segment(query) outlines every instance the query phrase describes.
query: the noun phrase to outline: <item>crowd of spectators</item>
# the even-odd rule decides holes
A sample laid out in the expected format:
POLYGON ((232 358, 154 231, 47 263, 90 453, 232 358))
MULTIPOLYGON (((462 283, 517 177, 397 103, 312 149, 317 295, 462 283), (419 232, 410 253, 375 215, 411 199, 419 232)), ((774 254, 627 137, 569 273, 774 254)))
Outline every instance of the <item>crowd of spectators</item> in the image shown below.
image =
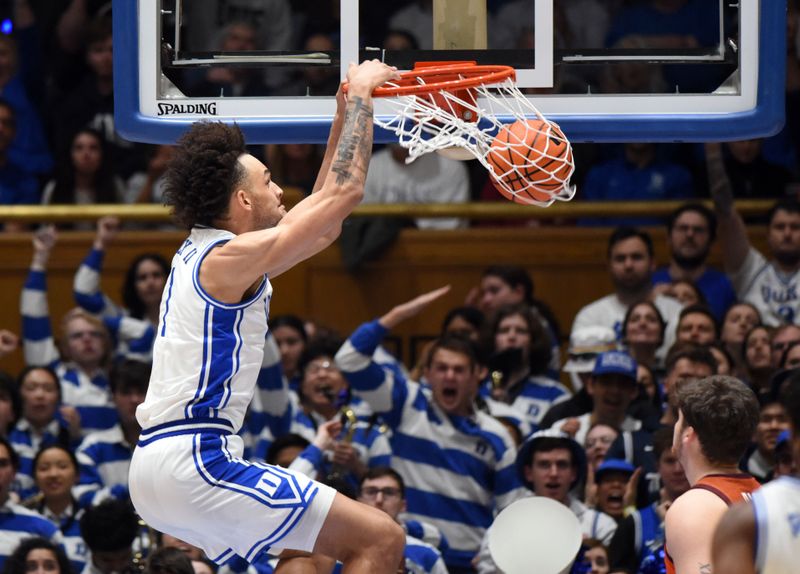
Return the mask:
MULTIPOLYGON (((241 433, 249 458, 302 471, 393 517, 407 529, 406 568, 412 572, 498 572, 488 551, 486 532, 497 512, 522 496, 546 496, 574 511, 584 533, 583 553, 574 572, 655 572, 663 560, 663 521, 669 505, 690 487, 671 447, 676 420, 671 399, 684 380, 722 374, 741 378, 760 401, 760 421, 740 467, 761 482, 796 472, 788 447, 789 416, 780 390, 789 378, 800 377, 800 205, 787 193, 800 174, 796 129, 771 138, 698 148, 635 143, 593 151, 596 161, 581 167, 586 199, 686 199, 667 221, 669 261, 657 268, 650 234, 629 220, 608 235, 608 269, 614 292, 581 308, 571 326, 567 361, 560 358, 561 328, 546 302, 535 298, 531 277, 520 267, 488 266, 471 298, 442 318, 442 331, 416 365, 404 365, 382 346, 383 339, 400 324, 427 310, 448 288, 422 294, 346 334, 314 324, 313 317, 272 316, 256 393, 241 433), (733 197, 772 197, 778 201, 767 217, 769 254, 750 246, 744 222, 732 205, 733 197), (706 260, 719 236, 725 269, 713 269, 706 260), (714 211, 690 199, 711 196, 714 211)), ((140 431, 135 413, 148 388, 151 355, 170 264, 157 254, 143 253, 130 264, 121 299, 102 292, 103 266, 120 222, 108 217, 97 222, 95 240, 73 279, 75 308, 63 317, 50 316, 46 273, 58 233, 54 227, 41 227, 33 237, 33 256, 20 301, 25 368, 18 374, 0 373, 0 562, 10 574, 30 571, 32 562, 59 573, 108 574, 146 568, 155 573, 272 572, 275 559, 266 555, 249 564, 238 557, 216 566, 199 550, 139 522, 128 501, 127 468, 140 431)), ((3 204, 160 202, 171 147, 131 145, 114 132, 110 21, 107 3, 89 0, 46 2, 14 1, 14 34, 0 36, 0 200, 3 204)), ((330 49, 336 32, 330 3, 322 1, 232 0, 191 16, 190 49, 330 49)), ((714 40, 690 26, 701 18, 696 0, 627 1, 566 0, 558 3, 558 43, 587 48, 634 41, 657 47, 703 45, 714 40), (650 36, 635 26, 657 15, 676 25, 669 36, 650 36)), ((441 157, 404 166, 401 147, 377 152, 365 195, 373 201, 457 201, 486 194, 463 165, 441 157)), ((208 94, 278 94, 282 90, 327 93, 338 81, 318 69, 274 83, 245 69, 211 67, 183 78, 208 94)), ((385 24, 368 30, 366 39, 425 46, 430 1, 365 3, 366 17, 385 24)), ((317 146, 296 144, 263 148, 276 179, 306 190, 322 161, 317 146)), ((526 2, 489 2, 493 20, 509 31, 526 2)), ((800 93, 800 70, 789 67, 787 90, 795 99, 800 93)), ((18 346, 17 334, 0 330, 0 355, 18 346)), ((463 226, 464 221, 417 221, 420 227, 463 226)), ((790 42, 789 66, 797 66, 797 47, 790 42)), ((515 45, 518 40, 493 34, 493 41, 515 45)))
MULTIPOLYGON (((161 174, 170 155, 169 147, 129 143, 114 130, 113 55, 110 3, 97 0, 64 0, 60 2, 21 0, 10 3, 11 33, 0 33, 0 204, 74 204, 160 202, 162 190, 161 174)), ((567 0, 554 4, 556 48, 567 50, 594 50, 604 48, 682 50, 716 45, 719 3, 694 0, 567 0)), ((336 52, 341 32, 337 4, 328 0, 211 0, 206 10, 183 10, 182 47, 192 53, 302 50, 315 53, 336 52)), ((705 155, 700 145, 632 143, 611 145, 577 144, 576 156, 577 201, 686 199, 708 196, 705 155)), ((786 102, 787 125, 778 135, 763 139, 724 143, 723 156, 738 198, 780 197, 796 192, 799 175, 800 64, 798 60, 797 1, 789 1, 786 102)), ((369 203, 447 203, 500 198, 477 161, 463 163, 442 157, 422 158, 406 166, 402 150, 390 148, 375 153, 364 200, 369 203)), ((170 80, 191 97, 234 97, 334 95, 339 81, 337 65, 285 66, 262 67, 224 66, 164 69, 170 80)), ((606 67, 558 65, 555 91, 585 93, 703 92, 681 83, 714 80, 713 65, 697 68, 619 61, 606 67)), ((360 7, 360 47, 383 46, 390 57, 413 59, 414 50, 432 48, 432 0, 393 0, 360 7)), ((322 156, 318 145, 271 145, 250 150, 269 164, 282 183, 301 195, 309 192, 322 156)), ((532 33, 534 0, 496 0, 488 2, 489 49, 511 50, 525 46, 532 33)), ((466 221, 439 219, 413 222, 424 228, 464 227, 466 221)))

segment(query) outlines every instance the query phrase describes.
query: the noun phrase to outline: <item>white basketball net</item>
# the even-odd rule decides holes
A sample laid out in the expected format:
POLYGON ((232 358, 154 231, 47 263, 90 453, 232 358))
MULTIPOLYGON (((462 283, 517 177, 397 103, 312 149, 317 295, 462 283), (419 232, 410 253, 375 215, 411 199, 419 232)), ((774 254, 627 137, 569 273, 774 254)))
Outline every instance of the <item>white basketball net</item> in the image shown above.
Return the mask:
MULTIPOLYGON (((555 123, 546 119, 509 78, 500 84, 470 88, 475 93, 476 101, 470 102, 447 90, 441 90, 427 94, 387 97, 382 99, 390 105, 396 115, 387 121, 376 116, 375 124, 396 134, 401 145, 409 151, 408 164, 421 155, 436 151, 463 150, 480 161, 490 173, 496 185, 502 187, 515 202, 547 207, 556 200, 568 201, 575 195, 575 187, 568 184, 574 168, 571 146, 555 123), (506 124, 496 118, 511 115, 514 122, 535 116, 544 123, 540 131, 545 137, 546 144, 531 149, 515 140, 508 144, 495 141, 495 137, 506 124), (513 159, 498 166, 488 158, 490 153, 513 159), (478 118, 477 122, 466 118, 478 118)), ((529 141, 527 135, 522 141, 529 141)))

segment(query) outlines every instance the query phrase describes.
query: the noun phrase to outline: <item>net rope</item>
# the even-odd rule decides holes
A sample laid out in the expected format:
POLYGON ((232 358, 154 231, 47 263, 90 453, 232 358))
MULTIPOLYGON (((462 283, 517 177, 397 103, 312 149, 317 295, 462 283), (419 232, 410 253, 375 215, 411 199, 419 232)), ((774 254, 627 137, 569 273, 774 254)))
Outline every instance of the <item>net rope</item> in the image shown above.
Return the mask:
MULTIPOLYGON (((384 99, 395 115, 375 118, 375 124, 396 134, 400 145, 408 150, 407 164, 427 153, 460 147, 479 161, 489 172, 494 181, 518 202, 546 207, 556 201, 568 201, 575 195, 575 187, 568 182, 575 168, 571 146, 555 123, 547 120, 510 79, 491 86, 482 85, 460 90, 465 97, 454 91, 438 90, 431 93, 390 97, 384 99), (511 122, 534 116, 543 122, 543 129, 537 130, 548 140, 543 149, 524 147, 514 140, 509 144, 495 143, 495 136, 507 124, 497 118, 511 116, 511 122), (506 162, 510 168, 501 173, 486 157, 491 153, 511 154, 514 162, 506 162), (553 155, 551 142, 562 142, 567 147, 558 155, 553 155), (538 182, 531 181, 532 174, 538 182)), ((424 78, 417 78, 418 83, 424 84, 424 78)), ((527 130, 534 129, 528 123, 527 130)), ((523 141, 531 141, 527 135, 523 141)))

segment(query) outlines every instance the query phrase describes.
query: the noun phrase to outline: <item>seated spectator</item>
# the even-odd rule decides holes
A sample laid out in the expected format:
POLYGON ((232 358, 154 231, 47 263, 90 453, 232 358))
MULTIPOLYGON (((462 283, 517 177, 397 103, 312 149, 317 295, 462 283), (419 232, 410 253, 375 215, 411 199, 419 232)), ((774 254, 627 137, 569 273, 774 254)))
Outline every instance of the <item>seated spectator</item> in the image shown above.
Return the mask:
POLYGON ((676 299, 685 306, 694 305, 707 305, 707 302, 703 294, 695 283, 687 280, 676 280, 666 286, 665 294, 676 299))
MULTIPOLYGON (((486 317, 480 310, 472 306, 460 306, 449 310, 443 319, 439 337, 456 336, 469 340, 478 345, 485 326, 486 317)), ((430 351, 436 340, 432 340, 427 343, 419 354, 416 364, 410 373, 410 378, 424 383, 424 369, 429 357, 430 351)))
POLYGON ((663 572, 663 557, 661 553, 664 542, 663 524, 667 510, 673 501, 689 489, 689 484, 682 467, 672 449, 673 427, 665 427, 652 434, 652 453, 656 463, 655 467, 659 490, 657 499, 646 506, 634 509, 621 521, 609 547, 609 554, 612 571, 637 572, 663 572), (645 563, 652 565, 660 565, 662 569, 643 570, 645 563))
POLYGON ((454 337, 439 340, 433 347, 424 375, 429 387, 406 379, 402 374, 380 366, 371 357, 385 334, 405 319, 413 316, 446 291, 439 289, 395 307, 378 320, 359 326, 337 353, 336 360, 356 394, 362 396, 391 429, 392 467, 414 480, 408 482, 408 513, 410 518, 424 520, 440 528, 450 542, 450 549, 443 554, 450 571, 467 570, 495 513, 513 501, 520 492, 520 486, 513 474, 513 463, 516 449, 510 435, 500 422, 475 407, 480 375, 476 351, 469 341, 454 337))
POLYGON ((771 341, 771 364, 773 368, 777 369, 781 367, 781 360, 782 356, 791 343, 800 342, 800 326, 792 324, 780 325, 773 333, 771 341))
POLYGON ((757 309, 751 304, 744 302, 738 302, 729 308, 723 319, 720 331, 720 340, 734 360, 734 374, 739 376, 746 377, 746 371, 743 352, 745 336, 754 327, 761 324, 761 317, 757 309))
POLYGON ((174 145, 159 145, 153 147, 147 161, 146 171, 135 172, 128 180, 125 202, 136 204, 163 204, 163 198, 166 182, 164 175, 169 164, 174 154, 174 145))
POLYGON ((800 342, 789 343, 789 345, 783 354, 780 365, 781 369, 795 369, 800 367, 800 342))
MULTIPOLYGON (((270 91, 263 81, 262 68, 251 67, 213 66, 197 69, 204 72, 203 77, 190 84, 187 91, 193 97, 243 97, 266 96, 270 91)), ((223 53, 251 52, 257 49, 257 30, 252 23, 245 21, 229 21, 223 29, 216 50, 223 53)))
MULTIPOLYGON (((587 201, 624 201, 637 200, 641 201, 686 199, 693 197, 693 183, 691 174, 683 165, 658 158, 658 145, 650 143, 627 143, 624 147, 624 157, 595 165, 589 169, 582 187, 582 197, 587 201)), ((651 223, 653 219, 645 218, 637 220, 615 218, 600 222, 607 225, 619 225, 624 223, 636 225, 645 225, 651 223)))
POLYGON ((724 344, 719 341, 716 341, 707 346, 717 364, 717 369, 716 374, 725 375, 732 375, 735 365, 734 359, 728 351, 724 344))
POLYGON ((793 177, 783 166, 769 162, 763 155, 763 139, 751 139, 742 141, 724 142, 723 147, 724 166, 730 180, 734 196, 739 199, 780 198, 786 196, 786 187, 793 177))
POLYGON ((622 342, 628 352, 638 364, 642 364, 652 369, 659 367, 655 352, 662 346, 664 340, 666 325, 664 320, 655 304, 649 301, 644 301, 630 306, 622 323, 622 342))
POLYGON ((60 445, 52 445, 40 448, 33 461, 33 472, 38 494, 28 499, 28 507, 36 511, 49 520, 60 530, 64 549, 75 573, 82 572, 88 558, 88 551, 81 536, 79 523, 84 511, 72 494, 72 488, 77 485, 79 474, 78 462, 71 450, 60 445))
POLYGON ((714 316, 709 308, 703 305, 696 304, 684 307, 680 313, 676 331, 676 342, 690 342, 699 345, 707 346, 718 340, 719 336, 719 327, 714 316))
MULTIPOLYGON (((405 484, 400 474, 388 467, 376 467, 368 471, 362 479, 359 491, 358 500, 363 503, 386 513, 402 525, 403 523, 398 516, 406 510, 406 491, 405 484)), ((404 555, 406 572, 414 572, 436 574, 448 574, 440 552, 435 547, 422 540, 407 534, 404 555)))
POLYGON ((0 370, 0 436, 7 437, 9 433, 16 423, 21 411, 21 401, 16 380, 9 374, 0 370))
POLYGON ((194 574, 194 570, 191 559, 182 551, 178 548, 164 547, 155 549, 148 557, 146 564, 146 571, 150 574, 194 574))
POLYGON ((101 316, 117 344, 115 357, 147 361, 151 360, 156 328, 158 324, 162 296, 170 269, 169 263, 158 253, 144 253, 137 256, 128 266, 122 289, 122 299, 125 306, 121 307, 103 292, 100 287, 104 263, 108 245, 113 241, 119 228, 119 221, 113 217, 105 217, 98 220, 95 238, 90 252, 82 262, 74 277, 73 290, 76 304, 90 313, 101 316))
POLYGON ((743 344, 743 353, 745 372, 744 379, 758 396, 766 395, 771 392, 771 380, 775 370, 771 364, 771 334, 769 328, 762 326, 755 326, 746 335, 743 344))
POLYGON ((537 430, 539 422, 552 405, 568 398, 570 393, 561 383, 545 376, 550 362, 552 342, 539 315, 525 304, 503 306, 495 313, 489 326, 490 339, 485 346, 492 349, 493 358, 489 360, 491 376, 481 387, 481 394, 488 401, 496 401, 510 405, 519 418, 521 428, 537 430))
MULTIPOLYGON (((113 63, 113 45, 111 19, 108 14, 99 14, 81 30, 89 72, 74 89, 65 94, 53 108, 53 117, 55 148, 58 155, 69 159, 69 151, 73 146, 77 134, 85 128, 92 128, 100 132, 108 147, 103 159, 111 169, 112 180, 115 175, 126 181, 134 172, 145 170, 144 146, 137 146, 116 133, 114 119, 113 63)), ((114 202, 123 200, 124 190, 123 195, 115 196, 114 202)))
POLYGON ((113 574, 126 571, 133 566, 135 572, 134 559, 134 543, 139 537, 139 521, 129 501, 108 499, 96 506, 87 508, 80 521, 81 534, 89 550, 91 559, 86 569, 93 574, 113 574))
POLYGON ((479 287, 470 292, 467 303, 477 306, 484 314, 487 319, 501 307, 506 305, 523 304, 529 305, 537 310, 553 341, 552 359, 550 376, 556 379, 558 374, 561 333, 561 329, 555 314, 545 302, 535 297, 535 288, 533 280, 529 273, 523 267, 512 265, 492 265, 484 269, 481 278, 479 287))
POLYGON ((610 447, 614 442, 620 433, 616 428, 603 423, 594 423, 587 433, 584 445, 587 458, 588 469, 590 473, 595 472, 604 459, 610 447))
POLYGON ((592 411, 576 418, 563 419, 554 423, 553 428, 569 434, 579 443, 584 443, 591 424, 601 422, 621 430, 631 432, 641 429, 642 422, 629 416, 626 410, 639 393, 636 384, 636 363, 629 354, 619 351, 608 351, 599 355, 591 376, 587 383, 587 390, 593 401, 592 411))
MULTIPOLYGON (((570 508, 579 520, 583 536, 597 539, 609 544, 617 527, 612 517, 590 508, 570 493, 574 488, 581 483, 586 474, 586 462, 585 453, 578 443, 561 433, 550 431, 541 431, 534 434, 522 445, 517 456, 516 467, 520 479, 533 495, 546 497, 561 503, 570 508)), ((477 573, 493 573, 497 570, 488 550, 488 536, 484 536, 478 558, 477 573)))
POLYGON ((7 101, 0 99, 0 205, 39 204, 39 186, 36 176, 29 173, 9 155, 11 144, 15 137, 17 129, 17 117, 12 107, 7 101))
POLYGON ((265 460, 268 464, 275 465, 284 468, 288 468, 297 457, 304 450, 311 444, 309 440, 298 434, 293 433, 289 433, 281 436, 272 441, 269 446, 266 453, 265 460))
POLYGON ((779 436, 781 432, 790 430, 789 417, 785 406, 775 395, 760 397, 760 414, 754 438, 754 443, 746 452, 739 465, 742 471, 749 473, 762 484, 772 480, 776 462, 775 454, 779 436))
POLYGON ((280 181, 284 192, 284 201, 289 209, 292 206, 287 203, 287 191, 292 188, 298 188, 303 194, 295 199, 298 201, 312 193, 321 166, 324 153, 324 146, 306 143, 288 143, 286 144, 267 144, 266 149, 266 164, 270 166, 270 170, 275 181, 280 181))
POLYGON ((95 504, 108 497, 128 499, 128 472, 133 451, 139 439, 141 428, 136 418, 136 409, 143 402, 148 388, 151 371, 151 364, 128 360, 114 365, 111 371, 110 380, 112 399, 117 410, 119 422, 112 428, 87 435, 76 452, 76 456, 80 464, 80 488, 76 489, 84 505, 95 504))
POLYGON ((34 100, 35 92, 41 92, 44 80, 38 67, 40 55, 38 34, 33 26, 20 26, 21 22, 15 21, 15 34, 0 34, 0 92, 4 101, 11 107, 17 120, 15 136, 8 150, 8 157, 26 172, 34 176, 48 173, 54 167, 41 117, 34 100))
POLYGON ((637 473, 635 468, 625 460, 617 459, 606 459, 597 469, 594 475, 594 480, 596 487, 595 497, 592 503, 586 502, 598 510, 612 517, 618 524, 625 516, 625 510, 635 504, 636 488, 640 471, 637 473))
MULTIPOLYGON (((467 169, 463 162, 447 158, 439 154, 433 153, 420 156, 410 163, 406 163, 409 151, 398 144, 390 144, 372 155, 364 188, 363 204, 423 203, 463 203, 469 201, 470 187, 467 169)), ((416 226, 421 229, 452 229, 466 226, 466 220, 451 218, 416 218, 416 226)))
POLYGON ((42 537, 58 545, 61 544, 62 538, 58 528, 36 512, 28 509, 12 501, 10 496, 11 490, 19 464, 19 458, 9 442, 4 438, 0 437, 0 506, 3 510, 0 514, 0 568, 4 567, 6 560, 24 539, 34 536, 42 537))
POLYGON ((389 28, 395 30, 405 30, 413 35, 416 45, 423 50, 429 50, 433 49, 433 0, 414 0, 396 11, 389 19, 389 28))
MULTIPOLYGON (((360 479, 369 467, 388 465, 391 451, 387 438, 381 434, 377 426, 356 420, 359 400, 351 401, 348 383, 334 361, 334 357, 340 345, 338 340, 325 341, 318 340, 305 349, 300 359, 298 367, 302 375, 299 391, 299 403, 290 396, 290 392, 283 383, 276 380, 269 386, 272 390, 270 409, 277 412, 277 404, 285 405, 282 413, 266 418, 269 436, 278 437, 288 433, 298 434, 311 442, 290 467, 314 478, 335 474, 338 478, 346 481, 355 492, 360 479), (283 390, 282 398, 278 397, 279 389, 283 390)), ((256 457, 264 458, 269 446, 263 435, 256 449, 256 457)))
POLYGON ((582 561, 578 563, 577 559, 573 568, 578 567, 589 568, 588 572, 591 574, 609 574, 609 551, 607 546, 598 540, 591 538, 582 540, 582 561))
POLYGON ((48 572, 48 574, 79 574, 81 570, 74 570, 69 561, 62 547, 46 538, 37 536, 22 540, 5 561, 4 570, 5 574, 30 574, 34 572, 48 572))
POLYGON ((643 300, 652 300, 658 309, 667 325, 663 344, 659 351, 659 356, 663 356, 674 340, 675 327, 681 307, 680 303, 672 298, 657 294, 653 289, 652 276, 655 266, 653 246, 651 236, 643 231, 627 227, 619 227, 614 230, 609 238, 607 254, 609 271, 614 288, 614 292, 583 307, 576 315, 572 325, 573 333, 576 329, 591 326, 601 326, 611 328, 620 336, 625 314, 630 306, 643 300))
POLYGON ((47 367, 25 367, 18 377, 18 383, 21 400, 21 416, 9 434, 8 438, 19 457, 15 488, 22 498, 26 498, 35 492, 34 483, 33 460, 37 452, 45 446, 60 445, 69 449, 78 444, 81 435, 80 418, 73 407, 61 405, 61 387, 56 373, 47 367))
POLYGON ((666 294, 670 294, 686 305, 692 304, 679 296, 679 288, 675 283, 680 280, 693 282, 695 289, 699 289, 705 299, 704 303, 709 305, 717 321, 721 321, 729 308, 738 299, 730 280, 724 273, 708 265, 708 256, 716 238, 717 228, 717 220, 713 212, 701 203, 685 203, 671 213, 667 223, 667 245, 670 256, 669 264, 656 270, 653 276, 653 283, 666 294), (665 287, 671 282, 673 287, 665 287))
POLYGON ((34 252, 29 273, 21 295, 21 304, 23 345, 26 364, 34 366, 51 366, 59 377, 63 404, 75 407, 80 415, 80 425, 83 433, 109 428, 116 423, 117 415, 111 401, 105 369, 111 354, 110 338, 104 324, 95 317, 79 309, 73 309, 62 319, 62 335, 60 341, 60 352, 54 341, 50 321, 47 294, 46 272, 51 251, 57 239, 54 227, 45 227, 34 236, 34 252))
POLYGON ((280 352, 280 365, 283 375, 288 379, 290 387, 295 391, 299 386, 301 375, 298 369, 299 360, 308 342, 308 338, 303 321, 295 315, 279 315, 269 319, 269 327, 280 352))
POLYGON ((103 136, 92 128, 82 128, 73 136, 68 156, 62 157, 56 168, 56 177, 46 184, 42 193, 42 204, 73 204, 82 205, 123 203, 125 196, 125 186, 121 179, 113 173, 111 159, 106 151, 103 136))

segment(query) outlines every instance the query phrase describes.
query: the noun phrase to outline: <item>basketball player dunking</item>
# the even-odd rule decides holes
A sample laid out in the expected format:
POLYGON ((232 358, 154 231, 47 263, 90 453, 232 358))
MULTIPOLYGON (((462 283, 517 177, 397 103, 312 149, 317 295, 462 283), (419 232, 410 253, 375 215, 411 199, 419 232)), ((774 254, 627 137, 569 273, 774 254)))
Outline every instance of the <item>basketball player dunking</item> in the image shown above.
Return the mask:
POLYGON ((151 382, 146 399, 136 413, 143 430, 130 467, 130 493, 137 510, 149 525, 202 548, 218 564, 237 554, 250 561, 265 550, 282 556, 277 572, 309 572, 333 566, 333 558, 344 562, 346 573, 394 573, 403 555, 403 529, 382 512, 353 501, 304 476, 276 467, 248 462, 242 459, 242 442, 237 434, 251 399, 262 358, 272 288, 269 280, 331 244, 340 231, 343 220, 361 200, 372 144, 372 89, 398 76, 395 69, 374 60, 349 67, 347 101, 340 90, 326 154, 312 194, 286 214, 280 187, 271 181, 269 169, 247 152, 240 129, 219 123, 199 122, 182 137, 167 176, 166 202, 172 206, 176 220, 192 231, 174 257, 162 300, 151 382))
POLYGON ((747 500, 760 483, 738 470, 738 462, 749 445, 759 419, 759 406, 755 395, 744 383, 733 377, 716 375, 707 378, 690 380, 677 387, 673 405, 678 415, 673 441, 673 448, 682 465, 691 488, 675 500, 666 515, 665 542, 665 560, 668 574, 711 574, 711 547, 714 530, 728 506, 747 500))
POLYGON ((800 375, 795 374, 788 381, 781 399, 789 414, 791 429, 791 449, 794 462, 792 475, 782 476, 766 484, 753 495, 752 504, 733 507, 723 517, 716 531, 713 543, 713 563, 715 572, 730 574, 791 574, 797 572, 800 559, 800 473, 797 468, 800 457, 800 375))

